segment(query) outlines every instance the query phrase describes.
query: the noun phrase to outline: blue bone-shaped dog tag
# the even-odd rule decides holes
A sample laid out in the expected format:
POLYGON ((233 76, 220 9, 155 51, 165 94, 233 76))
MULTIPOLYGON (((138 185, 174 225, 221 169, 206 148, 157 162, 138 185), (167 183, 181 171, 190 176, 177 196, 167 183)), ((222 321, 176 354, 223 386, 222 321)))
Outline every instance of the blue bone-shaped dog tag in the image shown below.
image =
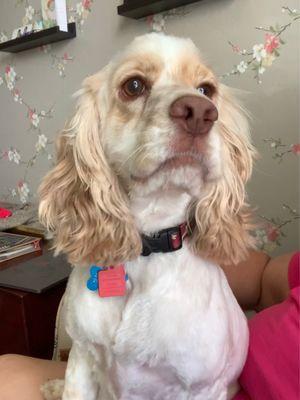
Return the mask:
POLYGON ((98 289, 98 272, 103 270, 105 268, 93 265, 90 269, 90 277, 87 282, 87 288, 92 291, 97 291, 98 289))

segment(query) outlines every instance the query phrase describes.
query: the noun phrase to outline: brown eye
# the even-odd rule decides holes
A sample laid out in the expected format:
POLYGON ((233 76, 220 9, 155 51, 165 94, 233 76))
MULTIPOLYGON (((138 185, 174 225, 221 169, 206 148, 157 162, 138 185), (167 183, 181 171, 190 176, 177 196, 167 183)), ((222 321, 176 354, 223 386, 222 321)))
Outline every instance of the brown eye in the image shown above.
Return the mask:
POLYGON ((145 90, 146 86, 144 81, 140 78, 136 77, 132 78, 131 78, 125 82, 122 86, 122 90, 125 95, 132 98, 137 97, 143 94, 145 90))
POLYGON ((212 85, 208 84, 202 84, 196 89, 200 92, 199 93, 211 99, 215 92, 215 88, 212 85))

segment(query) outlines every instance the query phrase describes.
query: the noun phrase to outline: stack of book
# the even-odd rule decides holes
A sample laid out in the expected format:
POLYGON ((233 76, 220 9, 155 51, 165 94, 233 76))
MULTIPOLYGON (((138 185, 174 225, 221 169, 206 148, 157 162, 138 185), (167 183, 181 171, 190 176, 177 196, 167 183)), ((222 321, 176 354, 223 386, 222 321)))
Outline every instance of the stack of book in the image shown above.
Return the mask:
POLYGON ((39 252, 41 249, 41 238, 4 232, 0 232, 0 263, 29 253, 39 252))

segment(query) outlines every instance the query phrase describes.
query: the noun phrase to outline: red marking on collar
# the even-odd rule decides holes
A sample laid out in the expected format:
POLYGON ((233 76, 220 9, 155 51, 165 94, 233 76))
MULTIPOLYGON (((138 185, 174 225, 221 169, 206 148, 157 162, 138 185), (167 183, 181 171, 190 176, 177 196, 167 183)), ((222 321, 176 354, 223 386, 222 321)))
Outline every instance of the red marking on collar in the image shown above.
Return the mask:
POLYGON ((183 223, 179 226, 182 238, 182 240, 186 237, 188 233, 187 225, 186 221, 185 223, 183 223))
POLYGON ((187 233, 187 225, 188 224, 184 223, 179 226, 180 233, 172 233, 171 236, 171 241, 173 249, 175 250, 181 247, 182 246, 182 242, 184 239, 187 233))
POLYGON ((182 242, 181 237, 179 233, 172 233, 171 236, 171 241, 173 250, 175 250, 179 248, 182 244, 182 242))

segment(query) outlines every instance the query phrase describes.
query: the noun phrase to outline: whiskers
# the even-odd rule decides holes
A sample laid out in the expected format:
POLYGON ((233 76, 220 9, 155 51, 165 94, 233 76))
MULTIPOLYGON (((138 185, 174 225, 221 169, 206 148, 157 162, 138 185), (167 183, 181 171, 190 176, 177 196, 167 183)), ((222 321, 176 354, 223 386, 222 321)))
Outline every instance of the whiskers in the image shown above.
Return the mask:
POLYGON ((131 152, 127 158, 121 163, 116 172, 119 174, 121 173, 129 162, 134 156, 136 157, 140 155, 141 153, 145 151, 145 154, 143 154, 142 158, 138 159, 138 164, 137 166, 141 165, 149 155, 150 152, 151 154, 151 150, 156 150, 160 145, 156 143, 154 143, 148 142, 150 143, 145 143, 138 146, 135 150, 131 152))

